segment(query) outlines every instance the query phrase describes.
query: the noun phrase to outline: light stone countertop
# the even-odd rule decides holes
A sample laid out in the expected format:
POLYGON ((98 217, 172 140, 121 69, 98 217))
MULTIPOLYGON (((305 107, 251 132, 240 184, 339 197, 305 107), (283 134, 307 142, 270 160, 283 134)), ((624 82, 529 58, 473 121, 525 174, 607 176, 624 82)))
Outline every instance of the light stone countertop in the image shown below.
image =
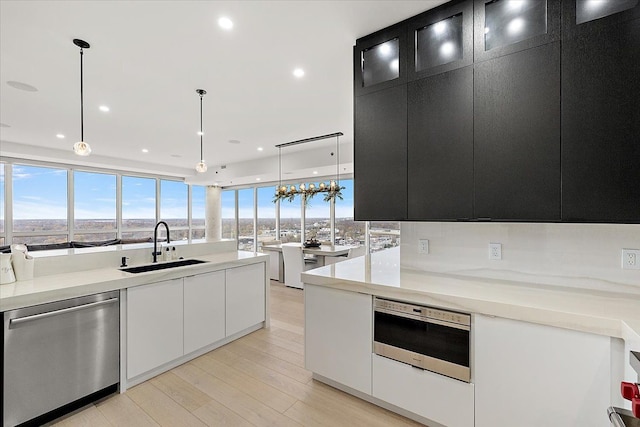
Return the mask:
POLYGON ((448 274, 401 268, 399 247, 365 256, 304 272, 301 279, 304 283, 329 287, 449 309, 456 311, 494 316, 609 336, 637 342, 640 338, 640 295, 634 287, 607 282, 602 282, 596 289, 576 287, 576 278, 557 278, 555 285, 535 283, 535 277, 523 274, 521 281, 514 280, 511 274, 509 280, 468 276, 464 274, 448 274))
POLYGON ((192 257, 208 262, 205 263, 134 274, 122 271, 115 267, 104 268, 35 277, 33 280, 18 281, 13 283, 0 285, 0 312, 40 304, 131 287, 198 274, 262 262, 268 262, 268 255, 259 253, 236 251, 231 251, 204 255, 200 255, 192 257))

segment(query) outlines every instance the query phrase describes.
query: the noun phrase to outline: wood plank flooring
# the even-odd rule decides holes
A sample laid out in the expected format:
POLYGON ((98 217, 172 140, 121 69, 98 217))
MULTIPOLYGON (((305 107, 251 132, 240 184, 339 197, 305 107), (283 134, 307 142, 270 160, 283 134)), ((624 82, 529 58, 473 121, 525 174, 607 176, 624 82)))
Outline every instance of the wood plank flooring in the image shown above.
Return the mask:
POLYGON ((420 424, 383 409, 311 379, 311 373, 304 369, 304 324, 303 291, 286 287, 277 282, 271 281, 271 328, 257 331, 130 389, 124 394, 114 395, 59 420, 53 425, 63 427, 92 426, 279 426, 365 426, 369 427, 404 426, 419 426, 420 424))

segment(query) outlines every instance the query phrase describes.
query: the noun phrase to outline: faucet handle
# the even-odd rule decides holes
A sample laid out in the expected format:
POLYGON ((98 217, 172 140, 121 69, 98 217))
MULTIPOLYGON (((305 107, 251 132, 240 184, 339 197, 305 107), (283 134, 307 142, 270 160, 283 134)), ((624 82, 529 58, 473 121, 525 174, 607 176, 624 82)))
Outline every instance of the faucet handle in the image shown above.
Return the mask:
POLYGON ((129 258, 130 257, 123 256, 121 259, 121 266, 119 267, 127 267, 127 261, 129 258))

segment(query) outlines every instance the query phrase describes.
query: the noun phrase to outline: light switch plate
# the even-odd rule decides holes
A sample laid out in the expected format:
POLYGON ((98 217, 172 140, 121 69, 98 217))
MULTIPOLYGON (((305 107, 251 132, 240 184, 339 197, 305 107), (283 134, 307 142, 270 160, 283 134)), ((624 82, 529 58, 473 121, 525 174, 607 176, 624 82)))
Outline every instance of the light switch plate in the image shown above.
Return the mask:
POLYGON ((418 244, 418 253, 421 254, 428 254, 429 252, 429 240, 427 239, 419 239, 418 244))
POLYGON ((636 249, 622 249, 622 253, 621 266, 624 269, 635 269, 640 270, 640 250, 636 249))
POLYGON ((500 260, 502 259, 501 244, 502 243, 489 243, 489 259, 492 260, 500 260))

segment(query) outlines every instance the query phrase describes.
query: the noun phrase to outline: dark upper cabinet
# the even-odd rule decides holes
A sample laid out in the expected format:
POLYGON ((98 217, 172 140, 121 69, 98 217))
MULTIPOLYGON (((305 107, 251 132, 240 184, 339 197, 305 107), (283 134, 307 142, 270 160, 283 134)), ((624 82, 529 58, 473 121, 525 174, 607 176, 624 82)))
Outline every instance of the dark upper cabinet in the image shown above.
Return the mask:
POLYGON ((473 0, 467 0, 462 2, 451 2, 420 15, 408 21, 407 27, 408 51, 408 62, 407 73, 409 81, 437 74, 470 65, 473 61, 473 0))
POLYGON ((357 40, 354 50, 354 92, 356 96, 407 83, 407 38, 406 25, 398 24, 357 40))
POLYGON ((354 166, 354 190, 355 194, 354 207, 356 220, 402 220, 407 218, 407 85, 400 85, 355 98, 354 166))
POLYGON ((408 202, 408 220, 453 220, 473 218, 473 66, 469 66, 409 83, 408 114, 408 202))
POLYGON ((569 1, 565 2, 563 29, 562 68, 562 217, 565 221, 640 223, 640 6, 638 1, 621 1, 593 3, 569 1))
POLYGON ((546 44, 560 39, 561 17, 561 0, 475 0, 474 9, 474 60, 478 62, 506 55, 546 44))
POLYGON ((474 160, 475 186, 475 215, 479 218, 489 218, 493 220, 560 221, 560 42, 549 44, 476 64, 474 72, 474 160))

